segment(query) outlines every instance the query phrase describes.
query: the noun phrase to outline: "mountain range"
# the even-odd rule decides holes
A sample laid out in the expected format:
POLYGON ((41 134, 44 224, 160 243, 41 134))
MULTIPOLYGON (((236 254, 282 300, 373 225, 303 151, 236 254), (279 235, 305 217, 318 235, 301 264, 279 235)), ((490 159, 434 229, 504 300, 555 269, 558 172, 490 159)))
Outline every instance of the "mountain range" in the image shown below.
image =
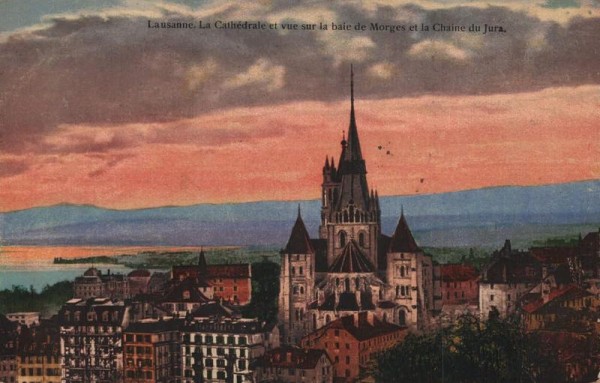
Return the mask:
MULTIPOLYGON (((137 245, 193 246, 204 245, 255 245, 284 246, 300 206, 303 218, 312 237, 316 235, 320 219, 320 200, 280 201, 227 204, 201 204, 189 206, 163 207, 133 210, 117 210, 85 205, 64 204, 0 213, 0 243, 4 245, 137 245)), ((524 243, 532 239, 597 231, 600 220, 600 180, 572 183, 528 187, 512 186, 427 195, 381 197, 382 231, 388 234, 392 232, 403 208, 415 236, 422 246, 498 246, 507 238, 524 243)))

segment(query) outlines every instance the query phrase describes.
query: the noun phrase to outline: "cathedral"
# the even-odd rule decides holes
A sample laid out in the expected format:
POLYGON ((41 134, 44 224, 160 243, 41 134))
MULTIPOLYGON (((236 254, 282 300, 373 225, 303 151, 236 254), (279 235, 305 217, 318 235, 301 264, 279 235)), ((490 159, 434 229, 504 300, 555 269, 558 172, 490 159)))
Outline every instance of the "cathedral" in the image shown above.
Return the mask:
POLYGON ((282 338, 285 343, 298 343, 302 337, 338 318, 368 311, 383 321, 418 330, 428 327, 433 306, 433 260, 420 249, 413 236, 403 212, 391 237, 381 233, 381 214, 378 193, 368 187, 366 163, 362 155, 355 115, 354 100, 354 80, 351 72, 350 91, 350 119, 347 137, 341 140, 341 153, 336 167, 333 157, 325 159, 321 198, 321 220, 318 239, 311 239, 303 222, 300 209, 286 246, 281 252, 279 311, 282 338))

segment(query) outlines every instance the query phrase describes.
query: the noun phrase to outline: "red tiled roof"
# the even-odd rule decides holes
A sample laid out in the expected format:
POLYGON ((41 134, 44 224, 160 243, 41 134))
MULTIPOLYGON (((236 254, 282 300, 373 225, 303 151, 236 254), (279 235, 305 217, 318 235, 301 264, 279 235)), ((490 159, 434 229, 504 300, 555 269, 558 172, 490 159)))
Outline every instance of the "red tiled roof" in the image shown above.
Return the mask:
POLYGON ((367 320, 367 312, 362 312, 358 314, 358 320, 356 320, 354 315, 345 316, 334 321, 325 326, 324 329, 341 329, 345 330, 349 333, 356 339, 360 341, 368 340, 383 335, 393 333, 399 331, 406 330, 406 328, 388 322, 384 322, 375 317, 373 317, 372 323, 367 320))
POLYGON ((266 353, 261 359, 261 364, 265 367, 295 368, 304 369, 314 369, 322 356, 328 357, 325 351, 320 349, 306 349, 290 346, 283 346, 266 353))
POLYGON ((445 282, 450 282, 469 281, 477 279, 479 277, 479 273, 477 271, 473 266, 458 264, 440 264, 440 270, 441 280, 445 282))
POLYGON ((580 252, 579 248, 575 247, 532 247, 529 251, 532 256, 536 259, 543 263, 559 264, 568 262, 568 258, 572 258, 578 256, 580 252))
POLYGON ((543 308, 549 307, 558 301, 563 301, 572 299, 576 299, 580 297, 588 296, 592 295, 592 294, 574 285, 569 285, 562 288, 556 289, 551 291, 547 300, 544 302, 543 298, 528 304, 523 307, 523 310, 529 313, 533 313, 543 308))
POLYGON ((250 278, 250 264, 216 264, 212 265, 207 265, 207 278, 216 278, 220 277, 227 278, 250 278))

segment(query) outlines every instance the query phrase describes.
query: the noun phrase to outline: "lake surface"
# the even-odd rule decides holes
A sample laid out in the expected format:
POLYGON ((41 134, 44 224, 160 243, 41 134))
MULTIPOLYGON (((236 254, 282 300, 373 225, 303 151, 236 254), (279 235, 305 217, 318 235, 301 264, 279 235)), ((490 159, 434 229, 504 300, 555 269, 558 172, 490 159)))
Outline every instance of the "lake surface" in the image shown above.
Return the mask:
MULTIPOLYGON (((105 255, 134 255, 141 252, 152 251, 160 252, 175 251, 199 251, 198 247, 120 247, 98 246, 1 246, 0 251, 0 290, 8 289, 15 285, 20 285, 28 288, 32 285, 38 292, 46 285, 65 280, 72 280, 76 277, 82 275, 92 264, 53 264, 54 258, 59 257, 67 259, 105 255)), ((131 270, 121 265, 109 264, 93 264, 99 269, 104 273, 108 271, 120 273, 127 273, 131 270)))

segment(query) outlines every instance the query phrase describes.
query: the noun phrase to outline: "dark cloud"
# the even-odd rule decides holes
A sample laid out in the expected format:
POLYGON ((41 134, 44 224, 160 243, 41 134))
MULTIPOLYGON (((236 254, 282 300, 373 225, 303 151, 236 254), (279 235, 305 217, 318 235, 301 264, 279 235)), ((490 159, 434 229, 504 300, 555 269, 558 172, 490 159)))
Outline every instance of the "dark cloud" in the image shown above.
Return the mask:
POLYGON ((24 160, 0 159, 0 178, 11 177, 23 173, 29 169, 29 164, 24 160))
MULTIPOLYGON (((327 101, 347 98, 348 63, 355 62, 357 92, 361 98, 398 97, 430 93, 451 94, 478 94, 525 91, 552 86, 600 83, 600 49, 599 45, 600 23, 598 19, 575 19, 565 25, 539 19, 502 7, 473 8, 465 7, 431 10, 412 5, 395 8, 381 7, 369 13, 355 6, 327 4, 337 21, 389 24, 479 24, 502 25, 508 32, 485 36, 467 33, 311 32, 286 33, 239 31, 159 30, 147 28, 148 18, 113 15, 54 18, 46 28, 14 34, 0 45, 0 149, 9 152, 40 151, 102 151, 136 144, 135 138, 118 136, 113 142, 94 143, 84 137, 59 147, 39 143, 63 124, 109 125, 137 122, 161 122, 193 117, 208 111, 233 106, 247 106, 308 99, 327 101)), ((238 19, 235 6, 211 15, 208 21, 238 19)), ((170 10, 156 20, 197 20, 193 16, 170 10)), ((275 3, 270 12, 252 18, 266 18, 286 14, 282 3, 275 3)), ((300 21, 291 11, 280 20, 300 21)))

